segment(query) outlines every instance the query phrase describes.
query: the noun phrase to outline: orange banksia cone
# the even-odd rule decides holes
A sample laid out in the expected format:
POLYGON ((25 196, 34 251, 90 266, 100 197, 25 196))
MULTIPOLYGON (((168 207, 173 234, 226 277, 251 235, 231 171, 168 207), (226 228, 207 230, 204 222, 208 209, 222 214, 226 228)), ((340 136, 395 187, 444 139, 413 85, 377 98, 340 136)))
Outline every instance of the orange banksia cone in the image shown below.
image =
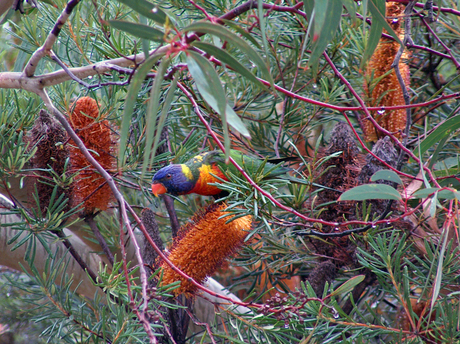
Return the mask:
MULTIPOLYGON (((189 224, 185 225, 181 230, 179 237, 174 243, 168 258, 173 264, 197 282, 202 283, 209 276, 213 274, 216 270, 224 261, 228 257, 241 247, 248 232, 251 228, 252 224, 252 217, 248 215, 226 223, 232 217, 218 218, 227 214, 222 211, 226 208, 226 204, 212 204, 202 212, 194 216, 189 224)), ((174 271, 165 261, 162 265, 163 271, 163 277, 162 284, 166 285, 177 281, 181 281, 181 287, 172 291, 177 295, 184 293, 189 296, 193 295, 196 291, 197 287, 174 271)))
MULTIPOLYGON (((116 148, 108 120, 99 120, 99 110, 96 100, 89 97, 83 97, 76 101, 74 110, 70 116, 70 121, 73 128, 92 155, 104 169, 111 170, 115 168, 116 164, 115 154, 116 148)), ((89 214, 94 213, 95 209, 106 210, 113 199, 113 195, 105 180, 87 160, 73 141, 71 141, 69 149, 72 167, 72 172, 78 172, 74 179, 73 192, 73 204, 74 206, 83 202, 84 213, 89 214)))
MULTIPOLYGON (((366 84, 364 86, 370 100, 368 105, 373 106, 380 106, 384 107, 391 106, 405 105, 402 89, 392 65, 400 46, 398 42, 382 37, 370 60, 365 73, 367 78, 372 86, 366 84), (375 84, 372 85, 372 80, 376 80, 390 71, 392 71, 375 84)), ((407 122, 406 113, 405 109, 387 111, 375 111, 371 112, 372 117, 378 122, 380 126, 400 137, 400 132, 404 130, 407 122)), ((386 5, 386 15, 388 24, 389 24, 402 41, 404 37, 403 20, 405 5, 395 2, 388 2, 386 5)), ((377 131, 372 122, 368 118, 363 118, 363 125, 364 139, 367 141, 376 141, 384 135, 377 131)), ((410 82, 410 78, 409 67, 407 62, 408 56, 407 52, 403 52, 399 64, 400 73, 407 88, 410 82)))

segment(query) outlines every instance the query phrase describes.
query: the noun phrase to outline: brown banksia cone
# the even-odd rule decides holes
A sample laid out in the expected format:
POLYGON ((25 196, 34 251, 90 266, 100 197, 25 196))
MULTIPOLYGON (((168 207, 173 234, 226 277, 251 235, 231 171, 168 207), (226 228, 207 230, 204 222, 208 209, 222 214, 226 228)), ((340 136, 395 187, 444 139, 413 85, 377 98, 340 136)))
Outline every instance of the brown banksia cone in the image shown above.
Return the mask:
MULTIPOLYGON (((84 97, 77 100, 73 111, 70 116, 70 123, 75 131, 92 155, 106 171, 113 170, 116 166, 116 144, 110 126, 109 121, 100 119, 98 106, 96 100, 89 97, 84 97)), ((105 210, 108 208, 110 202, 114 198, 110 188, 103 177, 98 172, 88 161, 73 141, 71 141, 69 147, 70 156, 72 165, 72 171, 77 173, 74 179, 73 190, 73 205, 75 206, 83 202, 84 214, 90 214, 94 213, 96 209, 105 210)))
MULTIPOLYGON (((31 196, 37 188, 41 213, 45 213, 50 203, 51 197, 56 184, 54 178, 62 179, 65 168, 66 161, 69 155, 64 144, 67 140, 67 134, 61 125, 48 113, 44 110, 41 110, 38 117, 35 122, 27 137, 29 144, 29 150, 36 148, 36 152, 30 160, 30 167, 36 171, 33 172, 36 177, 28 179, 28 186, 31 190, 30 194, 31 196)), ((58 188, 56 196, 57 198, 64 193, 66 198, 70 198, 70 186, 61 185, 58 188)), ((65 210, 69 210, 69 203, 67 203, 65 210)))
MULTIPOLYGON (((200 283, 204 282, 207 277, 212 275, 216 270, 227 258, 238 250, 243 244, 245 238, 252 225, 252 216, 247 215, 226 223, 231 217, 219 218, 228 213, 222 211, 227 207, 226 204, 212 204, 203 211, 195 215, 188 224, 182 227, 179 235, 173 244, 168 257, 173 264, 196 281, 200 283)), ((197 287, 174 271, 167 263, 163 262, 162 266, 163 272, 162 285, 166 285, 177 281, 181 281, 181 286, 172 292, 178 295, 183 293, 188 296, 192 296, 196 291, 197 287)))
MULTIPOLYGON (((392 67, 396 55, 399 50, 400 46, 398 42, 382 37, 368 64, 365 74, 371 85, 370 89, 367 83, 364 87, 370 100, 368 105, 385 107, 392 106, 405 105, 403 93, 395 72, 392 67), (392 71, 380 80, 377 84, 372 85, 372 81, 381 77, 390 71, 392 71)), ((406 113, 405 109, 387 111, 375 111, 371 112, 372 116, 382 127, 400 137, 400 132, 404 130, 407 122, 406 113)), ((405 5, 397 2, 386 2, 386 12, 387 22, 402 41, 404 38, 403 22, 405 5)), ((372 122, 368 118, 363 118, 363 129, 365 141, 376 141, 383 135, 377 131, 372 122)), ((410 74, 408 62, 408 53, 405 51, 400 58, 399 65, 400 73, 407 88, 410 82, 410 74)))

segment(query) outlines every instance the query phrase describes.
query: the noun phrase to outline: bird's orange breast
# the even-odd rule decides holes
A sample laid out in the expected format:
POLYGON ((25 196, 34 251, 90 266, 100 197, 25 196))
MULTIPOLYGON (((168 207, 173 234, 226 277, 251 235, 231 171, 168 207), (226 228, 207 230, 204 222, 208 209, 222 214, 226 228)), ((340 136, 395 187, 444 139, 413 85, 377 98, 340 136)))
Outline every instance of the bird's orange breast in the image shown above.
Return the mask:
POLYGON ((189 193, 195 193, 207 196, 216 195, 222 192, 222 190, 213 185, 209 185, 209 183, 221 183, 221 181, 213 176, 214 175, 228 182, 228 180, 220 169, 217 164, 208 165, 204 164, 198 168, 200 172, 199 178, 196 183, 194 187, 189 193))

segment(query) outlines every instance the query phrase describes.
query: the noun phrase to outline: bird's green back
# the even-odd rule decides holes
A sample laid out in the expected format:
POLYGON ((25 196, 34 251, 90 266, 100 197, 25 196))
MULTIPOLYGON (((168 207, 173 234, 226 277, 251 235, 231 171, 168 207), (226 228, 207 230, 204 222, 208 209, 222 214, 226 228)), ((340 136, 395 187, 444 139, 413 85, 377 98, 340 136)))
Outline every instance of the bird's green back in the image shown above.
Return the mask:
MULTIPOLYGON (((251 176, 258 172, 262 179, 268 178, 272 178, 286 174, 290 169, 282 166, 279 164, 275 164, 253 157, 246 155, 239 151, 235 150, 231 150, 230 157, 234 159, 237 164, 241 167, 251 176)), ((211 157, 209 161, 214 162, 218 164, 222 171, 231 173, 235 175, 239 175, 237 168, 231 163, 225 165, 225 157, 223 153, 218 153, 211 157)))

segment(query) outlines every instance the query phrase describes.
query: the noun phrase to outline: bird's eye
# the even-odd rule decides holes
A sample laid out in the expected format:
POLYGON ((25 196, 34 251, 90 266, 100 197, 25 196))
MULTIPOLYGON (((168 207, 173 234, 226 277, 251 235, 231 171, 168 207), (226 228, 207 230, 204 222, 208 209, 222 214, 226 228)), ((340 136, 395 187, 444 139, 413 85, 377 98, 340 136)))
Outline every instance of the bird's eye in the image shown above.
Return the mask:
POLYGON ((166 177, 166 179, 171 179, 172 177, 172 175, 171 174, 167 174, 166 177))

